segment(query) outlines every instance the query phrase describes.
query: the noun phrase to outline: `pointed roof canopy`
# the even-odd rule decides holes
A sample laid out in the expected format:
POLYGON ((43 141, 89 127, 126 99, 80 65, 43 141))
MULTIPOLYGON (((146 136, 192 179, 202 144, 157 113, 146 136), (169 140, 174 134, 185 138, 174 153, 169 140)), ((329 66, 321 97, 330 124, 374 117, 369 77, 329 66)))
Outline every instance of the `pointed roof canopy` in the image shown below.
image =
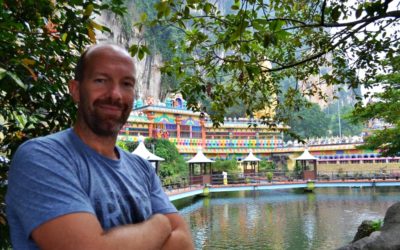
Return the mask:
POLYGON ((186 162, 189 163, 209 163, 216 162, 212 160, 207 158, 203 153, 201 148, 199 148, 197 154, 191 159, 186 162))
POLYGON ((305 149, 303 153, 297 158, 295 159, 298 160, 316 160, 319 159, 315 157, 309 153, 308 149, 305 149))
POLYGON ((254 155, 252 152, 252 151, 251 149, 248 155, 245 159, 242 160, 242 162, 254 162, 261 161, 261 159, 260 159, 255 156, 254 155))
POLYGON ((158 156, 150 152, 145 146, 143 137, 139 137, 139 144, 136 148, 132 153, 133 154, 135 154, 149 161, 164 161, 165 159, 158 156))

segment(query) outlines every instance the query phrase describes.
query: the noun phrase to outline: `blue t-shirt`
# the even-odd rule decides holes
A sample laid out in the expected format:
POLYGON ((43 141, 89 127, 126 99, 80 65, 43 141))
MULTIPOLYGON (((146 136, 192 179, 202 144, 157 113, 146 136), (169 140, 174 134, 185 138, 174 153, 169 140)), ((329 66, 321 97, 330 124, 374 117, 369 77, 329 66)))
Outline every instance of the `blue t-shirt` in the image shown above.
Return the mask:
POLYGON ((120 156, 120 160, 114 160, 104 157, 82 142, 72 128, 58 133, 43 137, 30 140, 20 146, 13 158, 9 174, 8 190, 6 195, 7 215, 11 230, 11 238, 14 249, 37 249, 37 247, 29 236, 35 228, 47 221, 66 214, 78 212, 88 212, 96 215, 104 230, 121 225, 142 222, 155 213, 176 213, 176 209, 163 191, 159 179, 150 163, 139 157, 117 148, 120 156))

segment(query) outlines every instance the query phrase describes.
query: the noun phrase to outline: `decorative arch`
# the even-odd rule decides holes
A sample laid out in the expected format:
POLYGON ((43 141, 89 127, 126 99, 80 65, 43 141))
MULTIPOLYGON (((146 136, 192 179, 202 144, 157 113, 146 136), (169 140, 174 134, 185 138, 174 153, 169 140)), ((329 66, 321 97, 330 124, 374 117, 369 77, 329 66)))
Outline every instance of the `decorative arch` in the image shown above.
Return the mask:
POLYGON ((197 121, 193 119, 190 117, 188 119, 182 120, 182 125, 195 126, 200 126, 200 125, 199 121, 197 121))
POLYGON ((154 122, 159 123, 164 123, 173 124, 175 123, 175 119, 172 117, 165 114, 163 114, 154 118, 154 122))

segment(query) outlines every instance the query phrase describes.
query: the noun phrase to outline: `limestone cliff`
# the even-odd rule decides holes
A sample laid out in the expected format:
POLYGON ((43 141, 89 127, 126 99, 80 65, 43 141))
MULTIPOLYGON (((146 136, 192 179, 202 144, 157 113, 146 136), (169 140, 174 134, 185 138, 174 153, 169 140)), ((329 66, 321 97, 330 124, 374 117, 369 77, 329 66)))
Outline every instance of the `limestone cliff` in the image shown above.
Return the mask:
MULTIPOLYGON (((149 56, 145 56, 141 61, 136 57, 134 58, 136 66, 136 75, 137 79, 135 99, 140 98, 144 99, 148 96, 152 96, 156 101, 159 100, 161 92, 160 85, 161 87, 161 77, 160 68, 162 65, 162 56, 158 54, 153 54, 149 56)), ((132 27, 131 30, 127 31, 121 27, 123 27, 122 20, 115 18, 115 16, 109 13, 102 13, 102 16, 97 17, 96 21, 110 28, 111 33, 107 33, 97 34, 98 42, 113 42, 121 45, 127 48, 134 44, 137 44, 139 40, 143 40, 140 32, 132 27)))

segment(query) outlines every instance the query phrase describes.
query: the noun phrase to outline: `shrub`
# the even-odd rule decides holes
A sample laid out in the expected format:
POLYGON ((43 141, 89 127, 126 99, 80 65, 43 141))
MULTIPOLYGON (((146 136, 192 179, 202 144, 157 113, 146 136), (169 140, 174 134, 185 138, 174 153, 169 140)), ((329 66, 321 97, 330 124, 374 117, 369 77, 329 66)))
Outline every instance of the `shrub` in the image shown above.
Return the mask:
POLYGON ((266 175, 269 182, 272 182, 273 177, 273 173, 271 172, 267 172, 267 174, 266 175))
POLYGON ((230 173, 237 173, 239 169, 238 170, 238 165, 236 161, 237 160, 232 159, 230 160, 217 160, 214 164, 213 162, 212 168, 214 172, 220 172, 224 171, 230 173))

